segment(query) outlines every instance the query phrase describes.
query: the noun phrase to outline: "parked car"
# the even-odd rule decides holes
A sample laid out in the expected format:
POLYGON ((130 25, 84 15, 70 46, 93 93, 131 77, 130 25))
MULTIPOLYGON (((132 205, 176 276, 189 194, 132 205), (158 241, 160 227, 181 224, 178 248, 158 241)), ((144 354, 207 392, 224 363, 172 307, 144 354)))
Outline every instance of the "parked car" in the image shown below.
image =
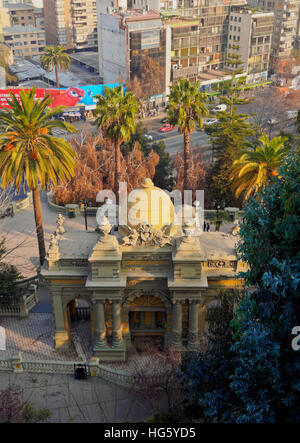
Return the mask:
POLYGON ((150 141, 154 140, 153 139, 152 135, 148 134, 143 135, 146 137, 144 138, 146 138, 150 141))
POLYGON ((225 104, 220 104, 216 106, 214 110, 214 112, 226 111, 225 110, 227 109, 227 105, 225 104))
POLYGON ((287 114, 287 118, 289 119, 293 119, 297 118, 298 112, 297 110, 289 110, 285 113, 287 114))
POLYGON ((273 125, 279 123, 279 121, 275 118, 271 118, 267 120, 267 124, 269 125, 273 125))
POLYGON ((163 118, 161 121, 161 123, 165 124, 168 123, 168 118, 163 118))
POLYGON ((211 119, 207 119, 204 123, 205 126, 209 126, 214 124, 218 122, 218 119, 213 119, 209 118, 211 119))
POLYGON ((169 124, 164 125, 166 126, 161 127, 159 131, 163 133, 166 132, 170 131, 174 129, 174 126, 173 126, 169 124))

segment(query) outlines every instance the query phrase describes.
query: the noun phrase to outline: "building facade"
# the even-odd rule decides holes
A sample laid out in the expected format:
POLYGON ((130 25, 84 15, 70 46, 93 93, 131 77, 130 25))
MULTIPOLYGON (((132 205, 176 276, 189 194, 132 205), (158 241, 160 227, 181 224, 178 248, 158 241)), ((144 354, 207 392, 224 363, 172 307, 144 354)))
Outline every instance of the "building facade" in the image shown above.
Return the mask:
POLYGON ((271 57, 271 64, 276 64, 278 60, 285 59, 290 56, 294 48, 296 47, 299 36, 299 14, 300 0, 294 0, 272 1, 264 0, 248 0, 249 5, 267 11, 272 11, 274 14, 274 24, 272 40, 271 57))
POLYGON ((6 27, 3 30, 5 43, 10 46, 15 57, 31 57, 40 54, 44 51, 45 43, 45 31, 36 28, 31 26, 26 26, 14 25, 16 26, 6 27))
POLYGON ((44 8, 46 39, 47 45, 60 45, 64 47, 68 50, 97 50, 98 41, 97 36, 97 25, 96 0, 87 0, 83 2, 79 0, 44 0, 44 8))
POLYGON ((30 26, 34 27, 36 26, 35 21, 35 7, 32 5, 17 3, 9 3, 6 7, 8 11, 10 19, 10 26, 18 25, 21 26, 30 26))
POLYGON ((242 7, 232 7, 230 14, 229 27, 229 33, 227 47, 227 51, 226 68, 233 71, 238 69, 250 75, 255 74, 263 74, 266 78, 268 73, 273 31, 274 16, 273 12, 254 11, 253 9, 242 7))
POLYGON ((165 80, 162 83, 162 90, 157 92, 162 94, 166 90, 170 73, 167 73, 167 64, 168 40, 170 43, 170 37, 166 29, 163 25, 160 14, 151 10, 125 10, 106 14, 100 13, 99 17, 98 38, 100 75, 105 83, 114 81, 121 78, 125 81, 129 81, 133 80, 134 76, 138 76, 145 57, 150 57, 157 63, 165 80))
POLYGON ((125 360, 131 344, 137 337, 150 338, 165 347, 173 347, 180 351, 197 350, 205 328, 205 312, 210 303, 218 301, 221 289, 242 290, 242 281, 236 278, 239 271, 246 268, 238 260, 235 246, 237 237, 217 232, 203 233, 190 222, 183 227, 174 223, 175 215, 173 204, 165 192, 155 187, 150 179, 145 179, 141 186, 128 195, 128 217, 133 208, 132 203, 138 195, 140 219, 147 220, 146 212, 153 224, 129 222, 113 230, 106 217, 101 218, 100 232, 65 232, 60 215, 57 220, 57 229, 50 242, 50 247, 41 274, 49 283, 52 300, 55 331, 54 339, 56 348, 64 349, 70 346, 72 325, 80 300, 87 304, 90 315, 90 330, 94 354, 102 360, 125 360))

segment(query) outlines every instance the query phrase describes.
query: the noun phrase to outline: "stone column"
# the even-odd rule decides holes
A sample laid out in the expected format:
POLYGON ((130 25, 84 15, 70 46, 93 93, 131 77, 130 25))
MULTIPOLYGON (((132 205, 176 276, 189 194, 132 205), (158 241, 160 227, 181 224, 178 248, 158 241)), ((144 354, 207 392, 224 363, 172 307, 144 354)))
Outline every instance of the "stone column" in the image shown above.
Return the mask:
POLYGON ((105 313, 104 301, 102 300, 96 300, 94 307, 94 327, 95 347, 99 347, 107 346, 106 334, 105 313))
POLYGON ((175 301, 173 305, 172 314, 172 343, 175 349, 177 350, 181 350, 182 346, 182 306, 180 301, 175 301))
POLYGON ((112 304, 112 330, 113 346, 117 346, 121 345, 123 341, 122 336, 121 314, 121 306, 119 301, 113 301, 112 304))
POLYGON ((52 304, 55 328, 55 335, 54 339, 55 343, 55 347, 61 349, 66 349, 69 345, 69 341, 68 326, 67 324, 68 320, 64 314, 63 304, 62 299, 62 292, 61 288, 59 288, 52 286, 50 290, 52 298, 52 304))
POLYGON ((199 328, 198 325, 198 301, 189 301, 189 317, 188 338, 188 350, 192 351, 196 350, 199 343, 199 339, 198 332, 199 328))

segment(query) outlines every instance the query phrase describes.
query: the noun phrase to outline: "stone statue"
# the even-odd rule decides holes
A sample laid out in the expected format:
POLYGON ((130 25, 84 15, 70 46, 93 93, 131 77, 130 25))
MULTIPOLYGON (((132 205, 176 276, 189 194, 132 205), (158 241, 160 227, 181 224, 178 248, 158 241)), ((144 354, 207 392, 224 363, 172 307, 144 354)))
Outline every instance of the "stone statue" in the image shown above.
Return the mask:
POLYGON ((48 261, 57 261, 59 258, 59 249, 57 241, 57 238, 55 234, 52 234, 50 238, 50 244, 47 255, 46 258, 47 256, 48 261))
POLYGON ((56 217, 56 222, 57 228, 56 226, 55 234, 59 234, 61 235, 65 233, 65 229, 63 225, 65 218, 61 215, 63 214, 58 214, 57 219, 56 217))
POLYGON ((104 237, 108 236, 109 235, 112 228, 112 227, 109 222, 106 216, 103 216, 101 223, 102 224, 98 226, 99 230, 104 237))

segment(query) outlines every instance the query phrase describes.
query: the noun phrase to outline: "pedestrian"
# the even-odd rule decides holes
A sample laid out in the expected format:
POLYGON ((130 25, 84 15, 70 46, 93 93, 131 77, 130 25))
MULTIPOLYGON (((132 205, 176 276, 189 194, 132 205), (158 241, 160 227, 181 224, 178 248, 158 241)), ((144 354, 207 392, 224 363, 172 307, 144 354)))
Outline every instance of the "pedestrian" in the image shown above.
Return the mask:
POLYGON ((210 228, 210 224, 208 223, 207 222, 206 231, 209 232, 210 228))
POLYGON ((204 220, 203 231, 204 233, 206 230, 206 223, 204 220))

